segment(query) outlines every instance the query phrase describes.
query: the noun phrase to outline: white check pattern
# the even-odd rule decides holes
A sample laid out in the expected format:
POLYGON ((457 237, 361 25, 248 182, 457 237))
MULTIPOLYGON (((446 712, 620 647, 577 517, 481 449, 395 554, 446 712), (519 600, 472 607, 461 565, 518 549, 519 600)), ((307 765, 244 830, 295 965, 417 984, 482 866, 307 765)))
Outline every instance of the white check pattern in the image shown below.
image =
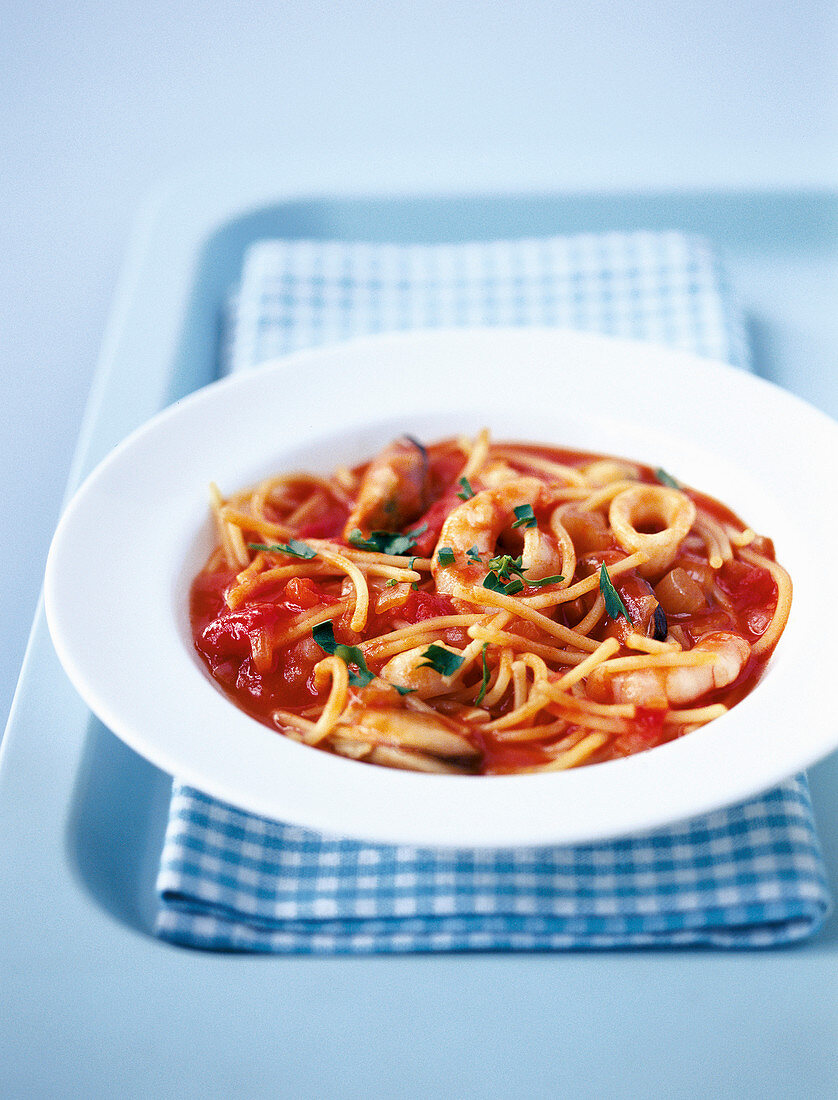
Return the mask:
POLYGON ((234 317, 229 363, 231 371, 245 370, 286 352, 370 333, 425 327, 456 327, 472 325, 542 325, 586 330, 665 344, 744 367, 749 363, 744 330, 719 264, 703 240, 676 233, 637 232, 443 245, 411 245, 269 240, 254 245, 248 253, 234 317))
MULTIPOLYGON (((751 802, 654 834, 589 846, 479 851, 388 847, 332 838, 244 813, 175 781, 158 882, 158 934, 171 941, 211 949, 304 954, 585 949, 699 944, 720 947, 769 947, 810 937, 823 922, 831 905, 805 779, 800 777, 751 802)), ((743 329, 714 256, 702 241, 677 234, 636 233, 436 246, 407 246, 305 241, 264 241, 251 248, 246 261, 228 346, 230 369, 243 370, 294 349, 387 329, 474 324, 549 324, 583 328, 664 343, 747 366, 743 329)))

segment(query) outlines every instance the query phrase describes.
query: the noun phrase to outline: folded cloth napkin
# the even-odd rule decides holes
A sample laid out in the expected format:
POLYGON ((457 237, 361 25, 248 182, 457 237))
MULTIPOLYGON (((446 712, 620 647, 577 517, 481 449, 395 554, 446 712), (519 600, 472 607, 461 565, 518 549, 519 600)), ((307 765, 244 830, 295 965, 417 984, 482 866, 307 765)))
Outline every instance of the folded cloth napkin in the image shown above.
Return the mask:
POLYGON ((247 254, 227 345, 225 371, 244 370, 289 351, 375 332, 423 327, 455 327, 471 325, 555 326, 592 331, 668 345, 741 366, 749 365, 744 328, 716 257, 703 240, 679 233, 633 232, 443 245, 409 245, 271 240, 255 243, 247 254))
POLYGON ((158 885, 162 903, 157 931, 167 939, 200 947, 299 954, 492 950, 543 950, 704 944, 722 947, 761 947, 793 942, 813 933, 826 916, 828 898, 805 780, 796 778, 753 802, 645 836, 590 846, 453 851, 377 846, 337 839, 249 815, 176 783, 158 885))
MULTIPOLYGON (((204 948, 304 954, 489 950, 540 950, 689 945, 763 947, 793 942, 816 932, 831 906, 805 778, 799 776, 756 800, 674 828, 608 843, 570 847, 450 851, 384 846, 339 839, 249 815, 175 781, 157 886, 159 897, 158 934, 171 941, 204 948)), ((269 240, 254 245, 247 256, 227 342, 228 370, 243 370, 290 350, 386 329, 465 324, 541 324, 571 326, 660 342, 748 366, 744 331, 717 261, 703 241, 676 233, 629 233, 435 246, 269 240)))

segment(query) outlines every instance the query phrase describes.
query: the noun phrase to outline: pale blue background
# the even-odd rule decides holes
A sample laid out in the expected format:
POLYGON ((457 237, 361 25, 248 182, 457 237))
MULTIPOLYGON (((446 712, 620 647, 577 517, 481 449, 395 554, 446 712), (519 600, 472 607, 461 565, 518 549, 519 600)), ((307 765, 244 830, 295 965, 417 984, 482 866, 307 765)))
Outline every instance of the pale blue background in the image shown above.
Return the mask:
POLYGON ((3 607, 0 655, 0 715, 6 713, 38 594, 42 570, 129 229, 140 202, 167 180, 196 165, 279 150, 302 179, 316 179, 319 166, 338 167, 351 189, 393 179, 403 189, 445 190, 455 183, 480 189, 611 190, 832 184, 836 177, 836 5, 828 0, 708 0, 694 4, 669 0, 457 2, 453 0, 278 0, 211 0, 18 3, 4 0, 0 9, 0 406, 2 410, 0 542, 3 607))
MULTIPOLYGON (((138 207, 150 195, 205 166, 271 156, 304 195, 328 178, 352 190, 598 191, 831 187, 836 183, 836 6, 832 0, 704 0, 460 2, 204 0, 29 4, 0 0, 0 473, 3 495, 0 511, 0 714, 8 708, 39 591, 42 571, 120 268, 138 207)), ((8 917, 0 970, 0 1046, 18 1053, 13 1080, 64 1082, 55 1095, 92 1095, 79 1081, 108 1081, 131 1065, 125 1094, 239 1096, 243 1082, 299 1074, 296 1095, 394 1097, 412 1080, 415 1095, 452 1095, 482 1096, 492 1078, 496 1095, 553 1097, 570 1074, 575 1097, 622 1094, 644 1076, 656 1098, 672 1089, 666 1037, 682 1095, 696 1094, 804 1096, 811 1065, 823 1072, 836 1032, 832 941, 766 957, 724 954, 314 960, 255 960, 175 952, 121 924, 71 858, 73 828, 96 855, 88 871, 128 895, 141 860, 145 804, 124 796, 120 775, 154 786, 155 776, 103 729, 88 738, 82 775, 67 775, 54 715, 65 715, 72 691, 48 675, 27 722, 48 732, 30 748, 19 737, 14 792, 3 882, 20 884, 0 899, 0 922, 8 917), (77 782, 102 797, 81 799, 90 816, 65 822, 66 787, 77 782), (664 1041, 654 1067, 636 1062, 651 1033, 664 1041), (577 1049, 562 1049, 562 1011, 573 1011, 577 1049), (14 992, 12 1012, 3 1013, 3 979, 14 992), (574 1073, 589 1064, 600 1090, 574 1073), (811 1004, 794 1011, 799 990, 811 993, 811 1004)), ((764 265, 747 253, 747 278, 769 318, 781 317, 800 390, 837 415, 838 394, 828 360, 838 325, 834 278, 786 247, 764 265)), ((52 668, 42 651, 29 669, 52 668)), ((35 1085, 19 1095, 49 1095, 35 1085)))

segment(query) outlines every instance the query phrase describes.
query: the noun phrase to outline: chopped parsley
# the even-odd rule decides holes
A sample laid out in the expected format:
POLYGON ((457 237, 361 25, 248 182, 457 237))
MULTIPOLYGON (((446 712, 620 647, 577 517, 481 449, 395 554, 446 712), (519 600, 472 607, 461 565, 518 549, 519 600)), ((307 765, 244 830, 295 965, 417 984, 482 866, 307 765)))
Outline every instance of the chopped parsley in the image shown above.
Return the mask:
POLYGON ((505 583, 497 573, 490 571, 483 580, 483 587, 489 590, 501 593, 507 595, 513 595, 521 591, 524 587, 524 581, 519 577, 515 577, 505 583))
POLYGON ((601 567, 599 580, 600 590, 604 597, 607 614, 614 620, 621 616, 631 623, 631 619, 619 594, 610 579, 604 562, 601 567))
POLYGON ((284 554, 303 559, 311 559, 317 557, 317 551, 306 543, 293 538, 287 543, 263 544, 249 543, 250 549, 284 554))
MULTIPOLYGON (((319 646, 331 655, 337 656, 347 665, 349 672, 349 683, 354 686, 366 687, 376 676, 367 666, 363 652, 360 647, 341 644, 335 640, 333 620, 326 620, 313 628, 312 636, 319 646)), ((397 691, 399 695, 404 696, 413 693, 416 689, 401 686, 382 680, 397 691)), ((449 654, 454 660, 458 660, 454 654, 449 654)), ((460 657, 457 667, 463 662, 460 657)))
POLYGON ((474 490, 466 477, 460 477, 459 482, 462 491, 457 494, 458 498, 464 501, 472 498, 475 494, 474 490))
POLYGON ((522 557, 513 558, 509 555, 499 555, 489 560, 488 565, 489 570, 493 572, 501 579, 508 579, 511 573, 522 575, 523 571, 522 566, 522 557))
POLYGON ((536 526, 537 522, 532 506, 529 504, 524 504, 513 509, 516 519, 512 525, 515 529, 521 527, 528 528, 532 528, 536 526))
POLYGON ((493 591, 500 592, 507 595, 514 595, 522 590, 525 583, 533 587, 541 587, 548 584, 560 582, 565 578, 561 575, 554 575, 535 580, 528 579, 525 575, 525 571, 522 565, 522 556, 514 558, 509 555, 500 555, 491 559, 488 563, 489 571, 483 582, 483 587, 493 591))
POLYGON ((449 566, 454 564, 455 560, 455 555, 453 550, 449 547, 441 547, 437 552, 437 557, 438 563, 442 566, 449 566))
POLYGON ((480 689, 475 699, 475 705, 479 705, 483 700, 486 693, 490 678, 490 673, 487 658, 488 642, 484 642, 482 649, 482 681, 480 689))
POLYGON ((681 487, 675 479, 662 468, 656 468, 654 474, 659 483, 665 486, 676 489, 680 489, 681 487))
POLYGON ((534 587, 541 587, 546 585, 563 581, 565 576, 561 575, 553 575, 535 580, 527 579, 527 584, 534 587))
POLYGON ((334 635, 334 625, 332 619, 327 619, 313 627, 312 632, 312 637, 320 647, 330 654, 334 654, 338 644, 334 635))
POLYGON ((452 676, 462 665, 465 660, 462 656, 436 644, 431 644, 421 656, 428 659, 422 661, 420 667, 430 667, 445 676, 452 676))
POLYGON ((341 644, 336 641, 334 633, 334 625, 332 620, 328 619, 312 628, 312 637, 325 652, 336 656, 346 664, 349 670, 349 682, 354 686, 365 687, 375 678, 375 674, 368 669, 363 652, 360 647, 341 644))
POLYGON ((385 554, 393 556, 403 556, 416 546, 419 536, 428 528, 426 523, 405 534, 393 532, 375 530, 365 537, 361 529, 355 528, 350 534, 347 541, 356 548, 385 554))
POLYGON ((466 551, 466 557, 475 562, 480 562, 480 553, 477 546, 475 545, 466 551))

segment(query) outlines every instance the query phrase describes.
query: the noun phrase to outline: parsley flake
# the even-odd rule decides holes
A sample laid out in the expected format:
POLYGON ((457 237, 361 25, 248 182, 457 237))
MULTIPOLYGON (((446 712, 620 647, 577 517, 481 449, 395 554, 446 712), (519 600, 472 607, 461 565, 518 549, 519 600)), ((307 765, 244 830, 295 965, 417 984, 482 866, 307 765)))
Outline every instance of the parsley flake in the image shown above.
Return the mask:
POLYGON ((614 620, 621 616, 631 623, 631 619, 619 594, 610 579, 604 563, 601 566, 599 582, 601 591, 604 597, 607 614, 614 620))
POLYGON ((442 566, 449 566, 454 564, 455 560, 455 555, 453 550, 449 547, 441 547, 437 553, 437 557, 438 563, 442 566))
POLYGON ((431 644, 421 656, 428 659, 422 661, 420 667, 430 667, 445 676, 450 676, 462 666, 464 660, 462 656, 436 644, 431 644))
POLYGON ((320 647, 330 654, 334 654, 338 643, 335 638, 333 620, 327 619, 313 627, 312 632, 312 637, 320 647))
POLYGON ((514 558, 509 555, 500 555, 491 559, 488 563, 489 571, 483 581, 483 588, 509 595, 514 595, 521 591, 524 586, 522 560, 521 556, 514 558))
POLYGON ((484 699, 490 679, 490 673, 487 658, 488 642, 484 642, 482 649, 482 681, 480 689, 475 699, 475 705, 480 705, 484 699))
POLYGON ((488 563, 489 572, 483 582, 483 587, 508 595, 513 595, 521 591, 525 584, 537 588, 564 580, 563 575, 554 575, 534 580, 527 578, 522 563, 522 556, 514 557, 504 554, 490 559, 488 563))
POLYGON ((515 573, 519 575, 523 575, 522 560, 522 556, 514 558, 509 555, 500 555, 490 559, 487 567, 501 579, 508 579, 511 573, 515 573))
POLYGON ((662 468, 656 468, 654 474, 659 483, 665 486, 676 489, 680 489, 681 487, 675 479, 662 468))
POLYGON ((466 557, 475 562, 480 562, 480 553, 477 546, 475 545, 466 551, 466 557))
POLYGON ((482 586, 488 590, 498 592, 507 595, 513 595, 521 591, 524 587, 524 581, 519 577, 515 577, 505 583, 497 573, 490 571, 483 580, 482 586))
POLYGON ((475 494, 474 490, 466 477, 461 477, 459 481, 462 491, 457 494, 458 498, 464 501, 472 498, 475 494))
POLYGON ((394 532, 374 530, 366 537, 361 530, 356 528, 351 532, 347 540, 352 545, 360 549, 381 553, 393 556, 404 556, 416 546, 419 536, 427 530, 426 523, 405 534, 394 532))
POLYGON ((284 554, 303 559, 311 559, 317 557, 317 551, 306 543, 296 539, 292 539, 286 544, 281 543, 269 544, 262 544, 252 543, 248 544, 251 549, 284 554))
POLYGON ((488 572, 482 583, 482 587, 488 590, 504 593, 505 591, 505 586, 503 581, 493 572, 488 572))
POLYGON ((537 521, 531 504, 524 504, 513 509, 516 519, 512 526, 514 528, 535 528, 537 521))
POLYGON ((346 664, 349 670, 349 682, 354 686, 366 686, 375 678, 375 674, 371 672, 367 666, 363 651, 358 646, 348 646, 337 642, 335 638, 333 620, 328 619, 312 628, 312 637, 325 652, 336 656, 346 664), (357 673, 351 666, 357 666, 357 673))
POLYGON ((527 584, 534 587, 541 587, 546 585, 563 581, 565 577, 562 575, 553 575, 535 580, 531 579, 527 579, 527 584))

